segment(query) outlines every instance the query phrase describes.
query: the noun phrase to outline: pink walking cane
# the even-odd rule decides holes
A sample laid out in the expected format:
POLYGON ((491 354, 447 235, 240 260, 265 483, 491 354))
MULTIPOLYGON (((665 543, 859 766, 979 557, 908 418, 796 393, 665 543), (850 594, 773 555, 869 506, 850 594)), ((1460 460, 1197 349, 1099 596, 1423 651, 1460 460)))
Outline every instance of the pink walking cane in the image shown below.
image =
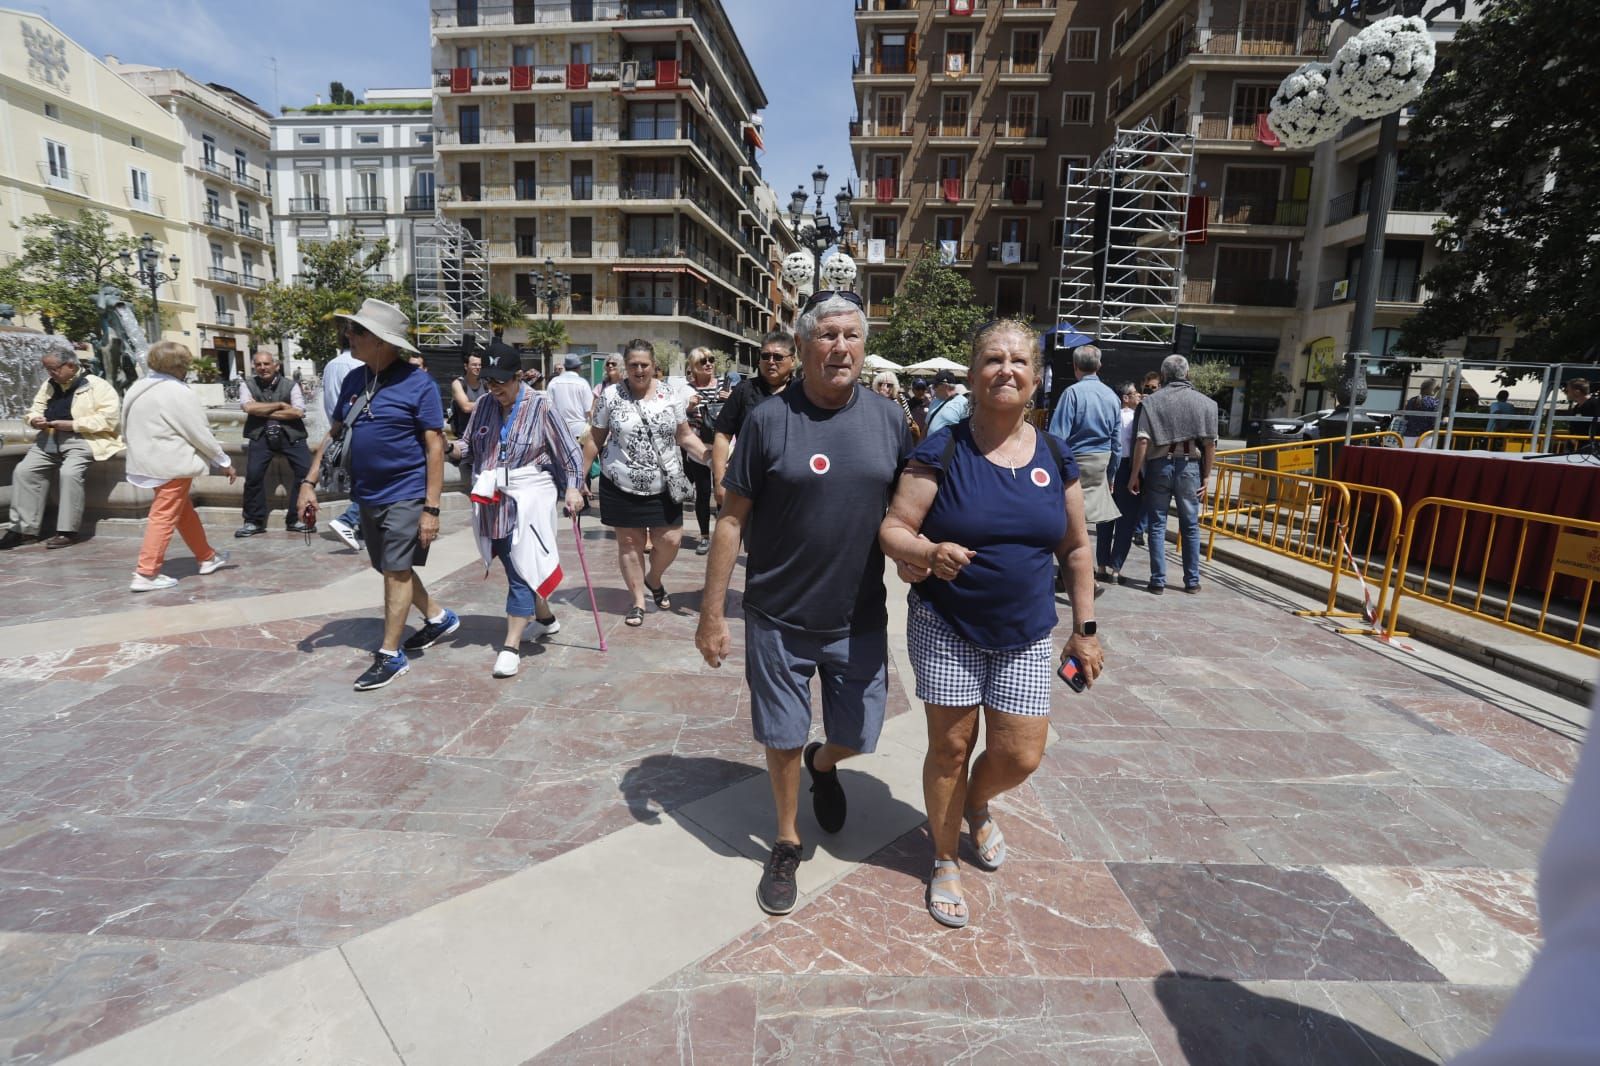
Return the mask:
POLYGON ((583 547, 580 519, 578 512, 572 512, 572 518, 577 552, 589 595, 598 637, 601 653, 608 651, 599 615, 595 594, 587 565, 583 547))

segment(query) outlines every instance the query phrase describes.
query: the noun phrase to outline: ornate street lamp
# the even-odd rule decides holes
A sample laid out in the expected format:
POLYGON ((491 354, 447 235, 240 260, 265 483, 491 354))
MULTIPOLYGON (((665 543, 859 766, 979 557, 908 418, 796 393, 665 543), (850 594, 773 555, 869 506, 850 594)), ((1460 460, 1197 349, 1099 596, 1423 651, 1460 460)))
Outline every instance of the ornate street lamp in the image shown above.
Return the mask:
MULTIPOLYGON (((529 271, 529 277, 537 314, 539 302, 543 302, 547 312, 547 322, 553 323, 553 315, 559 303, 571 293, 571 278, 569 274, 557 271, 553 259, 547 257, 541 271, 529 271)), ((544 380, 548 382, 552 369, 551 362, 552 352, 548 337, 542 355, 544 380)))
MULTIPOLYGON (((1367 221, 1344 364, 1335 392, 1345 407, 1342 430, 1348 443, 1360 421, 1364 430, 1376 427, 1360 412, 1367 395, 1365 368, 1368 361, 1378 285, 1382 272, 1386 224, 1395 192, 1401 110, 1421 92, 1433 69, 1433 45, 1425 28, 1448 9, 1459 19, 1465 18, 1466 0, 1305 0, 1309 17, 1320 21, 1344 20, 1362 31, 1340 48, 1329 64, 1306 64, 1285 79, 1273 99, 1268 121, 1280 139, 1294 147, 1308 147, 1337 133, 1352 118, 1380 119, 1377 150, 1373 165, 1367 221)), ((1338 412, 1323 422, 1340 421, 1338 412)))
POLYGON ((168 257, 170 274, 160 270, 161 255, 155 246, 155 239, 147 232, 140 238, 140 247, 136 255, 125 249, 119 254, 124 275, 148 288, 151 300, 151 312, 147 332, 151 344, 160 339, 159 285, 177 280, 180 263, 179 255, 173 254, 168 257))
POLYGON ((810 275, 814 285, 819 284, 822 252, 839 242, 852 223, 851 209, 853 198, 846 184, 835 197, 834 204, 837 226, 824 210, 824 199, 829 175, 820 163, 811 176, 815 198, 815 205, 810 223, 805 223, 804 219, 810 198, 801 184, 791 196, 789 207, 790 228, 798 243, 811 254, 810 275))

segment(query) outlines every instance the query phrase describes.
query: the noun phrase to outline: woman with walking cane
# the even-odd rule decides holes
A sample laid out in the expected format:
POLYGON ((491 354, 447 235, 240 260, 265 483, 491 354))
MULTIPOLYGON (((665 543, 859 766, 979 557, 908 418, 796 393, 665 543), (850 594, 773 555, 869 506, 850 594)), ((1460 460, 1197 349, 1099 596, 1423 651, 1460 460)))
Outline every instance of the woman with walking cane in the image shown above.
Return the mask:
POLYGON ((520 380, 520 355, 508 345, 496 340, 489 346, 481 375, 494 402, 478 402, 462 438, 456 442, 457 455, 470 461, 475 533, 487 568, 496 557, 502 561, 509 582, 506 637, 493 665, 493 677, 506 679, 518 673, 521 641, 531 624, 535 636, 551 636, 561 628, 547 600, 563 578, 556 546, 554 514, 558 489, 564 490, 565 507, 574 514, 583 509, 583 458, 568 430, 547 399, 520 380))

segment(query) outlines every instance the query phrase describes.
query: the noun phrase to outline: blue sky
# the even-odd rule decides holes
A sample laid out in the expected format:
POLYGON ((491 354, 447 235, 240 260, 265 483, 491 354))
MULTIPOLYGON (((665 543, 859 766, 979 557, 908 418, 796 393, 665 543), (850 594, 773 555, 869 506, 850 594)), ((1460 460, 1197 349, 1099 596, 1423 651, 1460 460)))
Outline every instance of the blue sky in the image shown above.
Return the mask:
MULTIPOLYGON (((114 54, 126 62, 178 67, 200 80, 225 83, 268 107, 309 103, 335 79, 359 94, 370 88, 426 85, 429 66, 427 0, 2 0, 1 5, 43 14, 77 42, 97 55, 114 54)), ((722 0, 770 101, 765 116, 767 150, 760 163, 781 204, 798 183, 810 187, 810 173, 820 161, 832 177, 827 202, 850 171, 847 122, 854 109, 849 66, 855 48, 851 0, 722 0)))

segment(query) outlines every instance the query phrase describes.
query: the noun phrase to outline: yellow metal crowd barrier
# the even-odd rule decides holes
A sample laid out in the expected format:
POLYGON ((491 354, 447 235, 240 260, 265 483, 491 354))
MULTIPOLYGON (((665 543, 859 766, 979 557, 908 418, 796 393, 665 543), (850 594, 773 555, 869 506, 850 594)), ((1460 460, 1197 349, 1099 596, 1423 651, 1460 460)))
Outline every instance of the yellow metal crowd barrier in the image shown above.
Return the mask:
POLYGON ((1211 509, 1201 514, 1201 526, 1208 530, 1207 559, 1211 558, 1217 533, 1330 572, 1327 600, 1322 610, 1299 613, 1330 618, 1363 618, 1371 624, 1382 620, 1395 567, 1402 518, 1399 498, 1387 489, 1342 483, 1306 472, 1268 470, 1229 461, 1216 463, 1211 509), (1359 578, 1367 595, 1363 612, 1341 611, 1337 606, 1340 578, 1347 573, 1359 578))
MULTIPOLYGON (((1538 438, 1528 432, 1519 432, 1462 430, 1458 428, 1447 437, 1442 430, 1429 430, 1419 436, 1416 447, 1420 449, 1444 449, 1447 443, 1450 451, 1486 450, 1521 453, 1543 450, 1542 435, 1538 438)), ((1587 435, 1557 434, 1552 438, 1549 451, 1553 454, 1567 454, 1576 451, 1590 440, 1587 435)))
POLYGON ((1418 502, 1407 517, 1397 557, 1400 564, 1389 609, 1389 628, 1394 626, 1405 595, 1592 655, 1600 656, 1600 640, 1586 631, 1587 615, 1600 574, 1600 523, 1469 502, 1430 497, 1418 502), (1551 616, 1551 600, 1577 603, 1575 614, 1551 616), (1418 564, 1414 573, 1407 563, 1412 559, 1418 564))
MULTIPOLYGON (((1228 461, 1250 466, 1260 466, 1264 457, 1280 460, 1287 456, 1291 459, 1290 465, 1295 469, 1330 469, 1324 460, 1330 460, 1334 448, 1346 444, 1344 437, 1329 437, 1217 451, 1216 458, 1219 462, 1228 461)), ((1404 442, 1398 433, 1388 431, 1352 435, 1349 443, 1382 447, 1402 447, 1404 442)))

